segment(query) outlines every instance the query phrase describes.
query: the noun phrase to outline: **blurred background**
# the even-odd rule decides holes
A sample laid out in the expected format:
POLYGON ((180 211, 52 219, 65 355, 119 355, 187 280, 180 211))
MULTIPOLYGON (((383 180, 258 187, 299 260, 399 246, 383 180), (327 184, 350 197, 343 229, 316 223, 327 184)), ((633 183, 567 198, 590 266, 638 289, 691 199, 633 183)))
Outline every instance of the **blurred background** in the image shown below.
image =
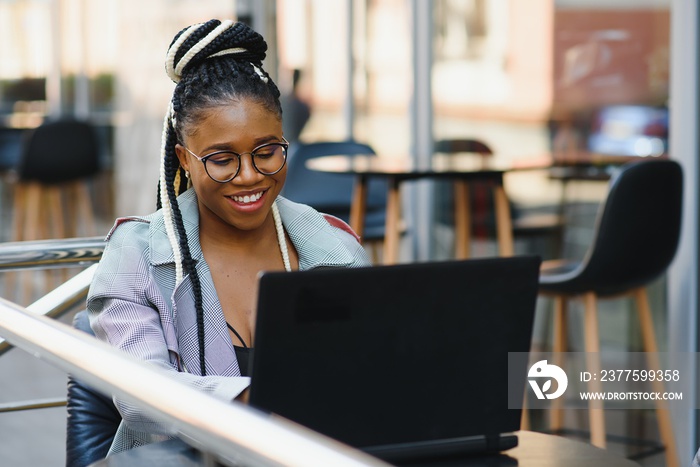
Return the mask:
MULTIPOLYGON (((155 209, 162 121, 174 86, 164 72, 164 54, 174 34, 186 25, 214 18, 245 20, 266 38, 270 48, 264 66, 280 86, 285 106, 285 135, 294 142, 334 141, 352 138, 371 145, 380 157, 430 157, 421 149, 442 138, 476 138, 488 144, 499 157, 508 160, 563 157, 580 151, 613 156, 669 156, 680 159, 692 174, 688 185, 696 181, 697 72, 697 5, 679 0, 265 0, 0 0, 0 239, 6 241, 56 237, 46 213, 35 227, 17 229, 18 215, 33 208, 18 204, 19 165, 26 137, 46 119, 69 116, 88 121, 95 128, 99 150, 98 168, 85 183, 88 191, 66 197, 67 208, 88 196, 93 214, 89 222, 76 221, 74 235, 105 235, 116 216, 148 214, 155 209), (683 117, 670 126, 671 96, 676 96, 675 115, 683 117), (692 149, 678 155, 675 148, 692 149)), ((683 240, 680 262, 670 274, 683 279, 675 283, 662 279, 651 292, 661 347, 695 349, 696 218, 693 213, 683 240)), ((12 459, 8 465, 62 465, 64 409, 49 409, 30 415, 0 415, 0 459, 12 459), (29 439, 34 441, 32 449, 17 451, 29 439)), ((450 258, 453 233, 437 222, 449 209, 440 183, 424 183, 405 189, 406 235, 402 239, 401 261, 450 258)), ((608 188, 599 180, 582 178, 566 187, 567 224, 556 256, 581 256, 590 241, 596 211, 608 188)), ((65 377, 15 350, 0 360, 0 374, 21 370, 23 378, 0 378, 0 401, 61 393, 65 377)), ((563 184, 545 171, 507 174, 506 189, 513 205, 523 210, 550 214, 561 207, 563 184)), ((609 430, 623 439, 656 439, 654 413, 622 411, 609 430)), ((604 347, 635 348, 629 321, 623 314, 601 330, 604 347)), ((696 446, 693 415, 678 419, 682 456, 696 446)), ((516 251, 550 255, 552 245, 532 238, 516 241, 516 251)), ((623 442, 611 447, 628 456, 644 451, 646 447, 623 442)), ((494 241, 486 239, 476 245, 475 253, 485 256, 495 251, 494 241)), ((645 465, 663 465, 663 456, 652 453, 639 460, 645 465)), ((547 340, 548 327, 540 322, 535 340, 547 340)), ((686 210, 697 211, 697 194, 692 193, 686 210)), ((25 305, 43 292, 14 299, 25 305)), ((545 316, 550 304, 537 304, 545 316)), ((46 282, 44 277, 23 280, 46 282)))

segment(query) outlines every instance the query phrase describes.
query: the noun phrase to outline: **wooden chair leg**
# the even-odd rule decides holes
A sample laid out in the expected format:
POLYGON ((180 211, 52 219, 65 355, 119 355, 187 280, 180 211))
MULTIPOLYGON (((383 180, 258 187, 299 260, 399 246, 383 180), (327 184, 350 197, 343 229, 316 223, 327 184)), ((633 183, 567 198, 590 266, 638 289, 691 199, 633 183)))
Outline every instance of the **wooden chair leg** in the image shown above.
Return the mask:
MULTIPOLYGON (((63 212, 61 187, 54 185, 42 187, 41 199, 42 210, 41 221, 42 230, 41 235, 42 239, 65 238, 65 226, 63 212)), ((44 294, 58 286, 60 279, 58 271, 51 269, 44 270, 45 286, 41 293, 44 294)))
MULTIPOLYGON (((20 241, 24 240, 27 196, 27 188, 25 184, 18 181, 14 187, 13 202, 13 223, 11 241, 20 241)), ((16 271, 10 271, 6 273, 5 282, 5 297, 14 301, 18 301, 19 297, 17 293, 17 284, 20 273, 16 271)))
POLYGON ((13 212, 13 226, 12 241, 19 241, 23 240, 23 233, 25 226, 27 195, 27 189, 26 185, 18 181, 14 189, 13 212))
POLYGON ((83 182, 80 187, 82 201, 80 205, 81 216, 85 219, 84 228, 85 226, 85 236, 95 236, 96 234, 95 218, 94 213, 94 206, 92 202, 92 197, 87 182, 83 182))
POLYGON ((527 406, 527 387, 525 393, 523 400, 523 404, 522 413, 521 419, 520 430, 530 430, 531 428, 529 413, 527 406))
MULTIPOLYGON (((661 366, 659 361, 658 350, 653 322, 646 289, 642 287, 635 290, 633 293, 636 303, 643 341, 644 349, 647 354, 647 360, 650 370, 655 371, 660 370, 661 366)), ((665 447, 666 463, 667 467, 676 467, 680 465, 677 449, 673 434, 673 428, 669 409, 666 401, 660 400, 656 400, 656 410, 661 440, 665 447)), ((656 380, 651 383, 655 392, 664 392, 664 383, 659 380, 656 380)))
POLYGON ((456 180, 453 185, 454 209, 455 259, 466 259, 470 257, 471 235, 471 223, 470 202, 469 183, 463 180, 456 180))
POLYGON ((42 189, 41 185, 37 183, 31 182, 26 184, 26 201, 23 207, 26 211, 23 233, 23 240, 36 240, 40 239, 41 233, 41 219, 42 211, 41 207, 42 189))
MULTIPOLYGON (((42 230, 42 215, 45 211, 42 208, 42 187, 39 183, 33 182, 26 183, 26 192, 25 205, 21 208, 25 210, 24 223, 22 235, 22 240, 36 240, 40 239, 42 230)), ((22 304, 28 305, 32 299, 34 275, 31 271, 23 271, 20 273, 21 281, 21 290, 22 304)))
MULTIPOLYGON (((93 209, 88 183, 87 181, 77 181, 71 183, 69 200, 71 205, 75 207, 75 212, 74 216, 76 220, 76 227, 79 225, 83 227, 83 232, 79 235, 90 236, 95 236, 95 225, 93 209)), ((79 234, 76 232, 75 237, 79 234)))
POLYGON ((496 185, 493 190, 496 220, 497 234, 500 256, 514 256, 514 245, 512 221, 510 207, 503 185, 496 185))
MULTIPOLYGON (((559 295, 554 297, 554 319, 553 354, 553 364, 561 367, 563 363, 562 360, 562 353, 567 351, 567 297, 559 295)), ((563 429, 563 418, 562 399, 559 398, 552 401, 550 412, 550 431, 555 432, 563 429)))
POLYGON ((399 250, 399 234, 400 212, 400 199, 399 186, 398 181, 391 179, 387 200, 386 216, 385 237, 383 252, 384 258, 384 264, 390 265, 398 262, 399 250))
MULTIPOLYGON (((592 292, 587 292, 584 296, 585 309, 584 314, 584 335, 585 349, 587 354, 586 359, 588 369, 592 374, 600 375, 600 347, 599 330, 597 310, 597 299, 596 294, 592 292)), ((603 405, 603 401, 599 400, 589 400, 589 418, 591 439, 591 443, 595 446, 602 448, 606 448, 606 431, 603 405)), ((601 392, 601 386, 599 378, 593 378, 588 384, 590 392, 601 392)))

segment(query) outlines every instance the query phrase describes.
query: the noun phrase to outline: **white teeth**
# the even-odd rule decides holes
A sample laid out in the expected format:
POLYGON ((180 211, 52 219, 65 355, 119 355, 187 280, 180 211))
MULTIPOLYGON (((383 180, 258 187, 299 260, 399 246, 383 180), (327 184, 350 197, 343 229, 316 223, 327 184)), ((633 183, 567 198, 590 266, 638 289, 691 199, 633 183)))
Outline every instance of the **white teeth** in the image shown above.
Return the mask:
POLYGON ((235 201, 239 203, 247 204, 259 200, 262 196, 263 192, 259 192, 252 195, 238 196, 232 196, 231 198, 235 201))

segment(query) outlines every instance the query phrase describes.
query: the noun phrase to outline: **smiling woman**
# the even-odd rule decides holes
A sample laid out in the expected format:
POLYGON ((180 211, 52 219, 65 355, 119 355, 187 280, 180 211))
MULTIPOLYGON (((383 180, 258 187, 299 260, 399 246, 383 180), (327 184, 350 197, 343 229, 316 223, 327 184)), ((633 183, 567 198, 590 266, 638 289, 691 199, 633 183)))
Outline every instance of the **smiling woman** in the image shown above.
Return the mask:
MULTIPOLYGON (((173 377, 227 401, 241 396, 247 387, 256 315, 257 278, 261 271, 309 269, 327 266, 357 267, 371 264, 353 231, 341 221, 278 196, 286 180, 287 143, 283 136, 279 89, 262 67, 267 45, 261 36, 242 23, 213 20, 185 28, 176 35, 168 50, 165 68, 176 85, 164 123, 157 211, 149 216, 119 219, 108 236, 107 245, 87 298, 91 325, 97 336, 114 346, 170 371, 173 377)), ((118 452, 172 435, 168 427, 151 420, 136 407, 116 401, 123 419, 109 453, 118 452)))

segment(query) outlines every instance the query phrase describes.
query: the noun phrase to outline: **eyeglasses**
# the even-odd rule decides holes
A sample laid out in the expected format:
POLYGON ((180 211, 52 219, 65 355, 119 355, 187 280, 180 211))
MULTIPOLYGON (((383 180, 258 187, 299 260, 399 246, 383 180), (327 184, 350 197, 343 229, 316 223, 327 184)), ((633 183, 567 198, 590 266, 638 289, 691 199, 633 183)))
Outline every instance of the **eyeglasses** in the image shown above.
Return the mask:
POLYGON ((254 169, 258 172, 264 175, 273 175, 279 172, 285 166, 289 144, 283 137, 281 142, 267 143, 259 146, 249 153, 238 153, 231 151, 217 151, 201 157, 195 154, 181 143, 185 150, 204 164, 205 170, 210 178, 215 181, 221 183, 226 183, 234 179, 239 174, 241 163, 241 156, 250 153, 254 169))

